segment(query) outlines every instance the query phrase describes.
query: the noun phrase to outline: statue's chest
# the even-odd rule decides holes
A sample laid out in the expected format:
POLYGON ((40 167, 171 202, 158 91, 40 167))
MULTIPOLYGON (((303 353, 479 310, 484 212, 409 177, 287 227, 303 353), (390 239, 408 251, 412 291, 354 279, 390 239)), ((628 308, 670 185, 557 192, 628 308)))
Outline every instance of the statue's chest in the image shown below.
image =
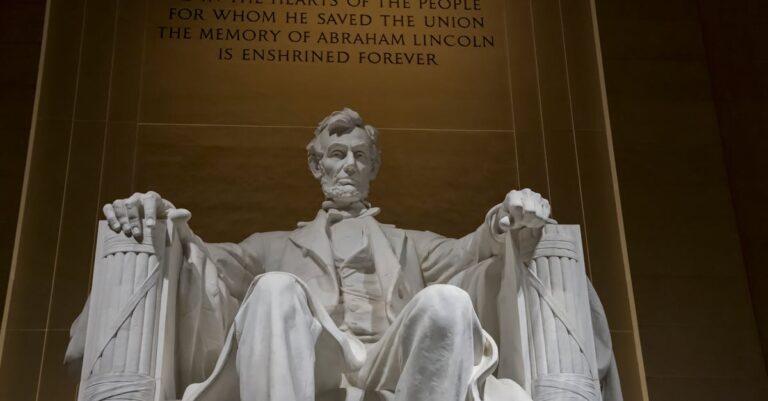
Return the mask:
POLYGON ((388 325, 384 290, 377 274, 366 226, 353 219, 347 219, 332 225, 329 230, 332 253, 339 283, 340 294, 338 312, 343 314, 341 328, 348 330, 365 341, 377 341, 388 325))

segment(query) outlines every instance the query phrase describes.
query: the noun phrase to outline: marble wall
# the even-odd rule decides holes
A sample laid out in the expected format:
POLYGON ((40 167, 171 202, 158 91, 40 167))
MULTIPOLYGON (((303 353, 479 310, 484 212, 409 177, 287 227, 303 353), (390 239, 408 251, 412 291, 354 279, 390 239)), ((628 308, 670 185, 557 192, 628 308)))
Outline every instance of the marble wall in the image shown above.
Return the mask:
POLYGON ((193 212, 192 227, 207 241, 237 241, 251 232, 292 228, 297 220, 311 219, 321 198, 305 166, 304 147, 316 122, 331 110, 350 105, 381 129, 384 167, 373 188, 372 202, 384 209, 380 219, 405 227, 430 230, 457 237, 476 228, 488 208, 501 200, 508 189, 526 186, 541 192, 552 201, 554 215, 560 222, 582 224, 591 277, 607 308, 627 400, 646 400, 636 320, 605 107, 592 3, 587 0, 487 0, 488 22, 497 44, 486 52, 446 53, 447 65, 433 69, 393 66, 374 67, 228 64, 200 56, 216 48, 171 44, 156 38, 156 25, 163 20, 169 1, 49 1, 40 94, 18 244, 3 328, 0 367, 0 399, 27 400, 74 399, 76 381, 67 376, 61 364, 68 328, 87 296, 96 225, 102 203, 150 188, 193 212))
POLYGON ((0 134, 4 144, 0 148, 0 184, 2 188, 0 199, 0 300, 4 300, 9 276, 24 174, 27 149, 32 118, 45 7, 45 1, 12 0, 3 3, 0 15, 0 52, 4 55, 0 64, 0 134))
POLYGON ((764 179, 768 171, 768 140, 765 135, 768 130, 768 73, 768 48, 764 39, 768 34, 768 3, 754 0, 699 0, 703 37, 706 48, 724 153, 724 159, 728 173, 734 208, 751 295, 761 341, 764 359, 768 362, 768 272, 764 267, 762 252, 768 245, 768 237, 763 233, 768 220, 768 182, 764 179))
MULTIPOLYGON (((747 281, 743 254, 731 194, 720 132, 722 122, 713 88, 712 66, 708 61, 709 46, 703 35, 701 14, 698 0, 675 0, 619 1, 597 0, 597 8, 615 153, 627 239, 649 395, 651 400, 764 400, 768 398, 768 381, 747 281)), ((759 181, 750 182, 751 190, 743 195, 747 199, 759 199, 759 181)), ((751 145, 759 149, 759 142, 742 137, 741 147, 751 145)), ((750 153, 742 152, 740 164, 750 163, 750 153)), ((745 120, 757 123, 761 118, 757 112, 745 120)), ((725 18, 728 7, 711 11, 725 18)), ((721 53, 713 59, 726 62, 730 55, 721 53)), ((747 177, 735 178, 738 184, 747 177)))

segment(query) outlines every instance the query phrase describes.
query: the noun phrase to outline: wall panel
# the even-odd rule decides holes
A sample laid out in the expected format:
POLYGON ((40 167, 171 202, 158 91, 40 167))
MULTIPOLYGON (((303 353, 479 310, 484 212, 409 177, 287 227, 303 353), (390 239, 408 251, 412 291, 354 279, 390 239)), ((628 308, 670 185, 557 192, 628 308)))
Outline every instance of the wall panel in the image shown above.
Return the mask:
MULTIPOLYGON (((617 1, 597 1, 611 121, 630 263, 637 297, 639 335, 642 342, 650 398, 654 400, 704 399, 708 400, 763 399, 768 395, 768 381, 745 274, 745 268, 726 167, 712 80, 713 63, 708 62, 702 34, 701 3, 695 0, 653 1, 617 1)), ((720 2, 716 15, 728 19, 735 2, 720 2)), ((730 55, 721 55, 721 60, 730 60, 730 55)))
MULTIPOLYGON (((11 317, 4 326, 8 341, 15 330, 30 328, 44 334, 34 378, 35 396, 27 392, 20 400, 48 400, 56 394, 72 394, 76 382, 58 365, 66 338, 63 331, 76 316, 89 280, 94 228, 103 203, 151 188, 193 213, 192 227, 208 241, 237 241, 254 231, 291 230, 297 221, 311 219, 322 196, 307 170, 305 147, 317 122, 332 110, 347 106, 356 108, 369 122, 382 129, 383 168, 373 187, 371 201, 382 208, 381 221, 458 237, 477 228, 487 211, 515 187, 530 187, 552 199, 555 216, 560 222, 582 224, 590 271, 606 306, 613 332, 627 400, 643 400, 643 380, 630 283, 625 256, 609 134, 605 122, 598 51, 591 3, 586 0, 481 0, 488 30, 495 36, 495 46, 485 49, 446 50, 437 67, 223 63, 212 57, 216 44, 158 40, 157 24, 163 23, 172 0, 139 2, 123 0, 73 3, 52 0, 37 128, 13 286, 11 317)), ((4 347, 0 373, 19 356, 19 349, 4 347)))

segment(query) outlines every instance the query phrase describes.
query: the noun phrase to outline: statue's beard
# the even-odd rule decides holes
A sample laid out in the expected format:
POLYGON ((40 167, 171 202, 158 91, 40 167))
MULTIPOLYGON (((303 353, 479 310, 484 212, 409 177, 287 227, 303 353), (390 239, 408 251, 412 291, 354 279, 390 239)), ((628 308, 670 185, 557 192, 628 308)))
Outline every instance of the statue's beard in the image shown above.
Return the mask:
POLYGON ((335 179, 325 176, 323 176, 321 180, 322 189, 326 199, 341 203, 351 203, 361 201, 365 201, 367 197, 367 191, 363 191, 352 185, 343 185, 335 183, 335 179))

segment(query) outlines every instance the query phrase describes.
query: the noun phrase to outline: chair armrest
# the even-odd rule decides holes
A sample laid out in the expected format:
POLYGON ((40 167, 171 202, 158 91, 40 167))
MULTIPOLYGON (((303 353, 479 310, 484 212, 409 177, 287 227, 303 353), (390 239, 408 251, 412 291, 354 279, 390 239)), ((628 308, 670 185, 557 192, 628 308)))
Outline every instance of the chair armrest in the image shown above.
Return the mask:
POLYGON ((160 401, 176 398, 174 370, 174 351, 176 296, 179 272, 182 262, 182 248, 174 227, 185 221, 161 220, 151 228, 145 227, 142 242, 111 231, 106 221, 99 221, 91 290, 88 309, 83 361, 78 400, 83 401, 101 401, 120 394, 135 400, 160 401))

